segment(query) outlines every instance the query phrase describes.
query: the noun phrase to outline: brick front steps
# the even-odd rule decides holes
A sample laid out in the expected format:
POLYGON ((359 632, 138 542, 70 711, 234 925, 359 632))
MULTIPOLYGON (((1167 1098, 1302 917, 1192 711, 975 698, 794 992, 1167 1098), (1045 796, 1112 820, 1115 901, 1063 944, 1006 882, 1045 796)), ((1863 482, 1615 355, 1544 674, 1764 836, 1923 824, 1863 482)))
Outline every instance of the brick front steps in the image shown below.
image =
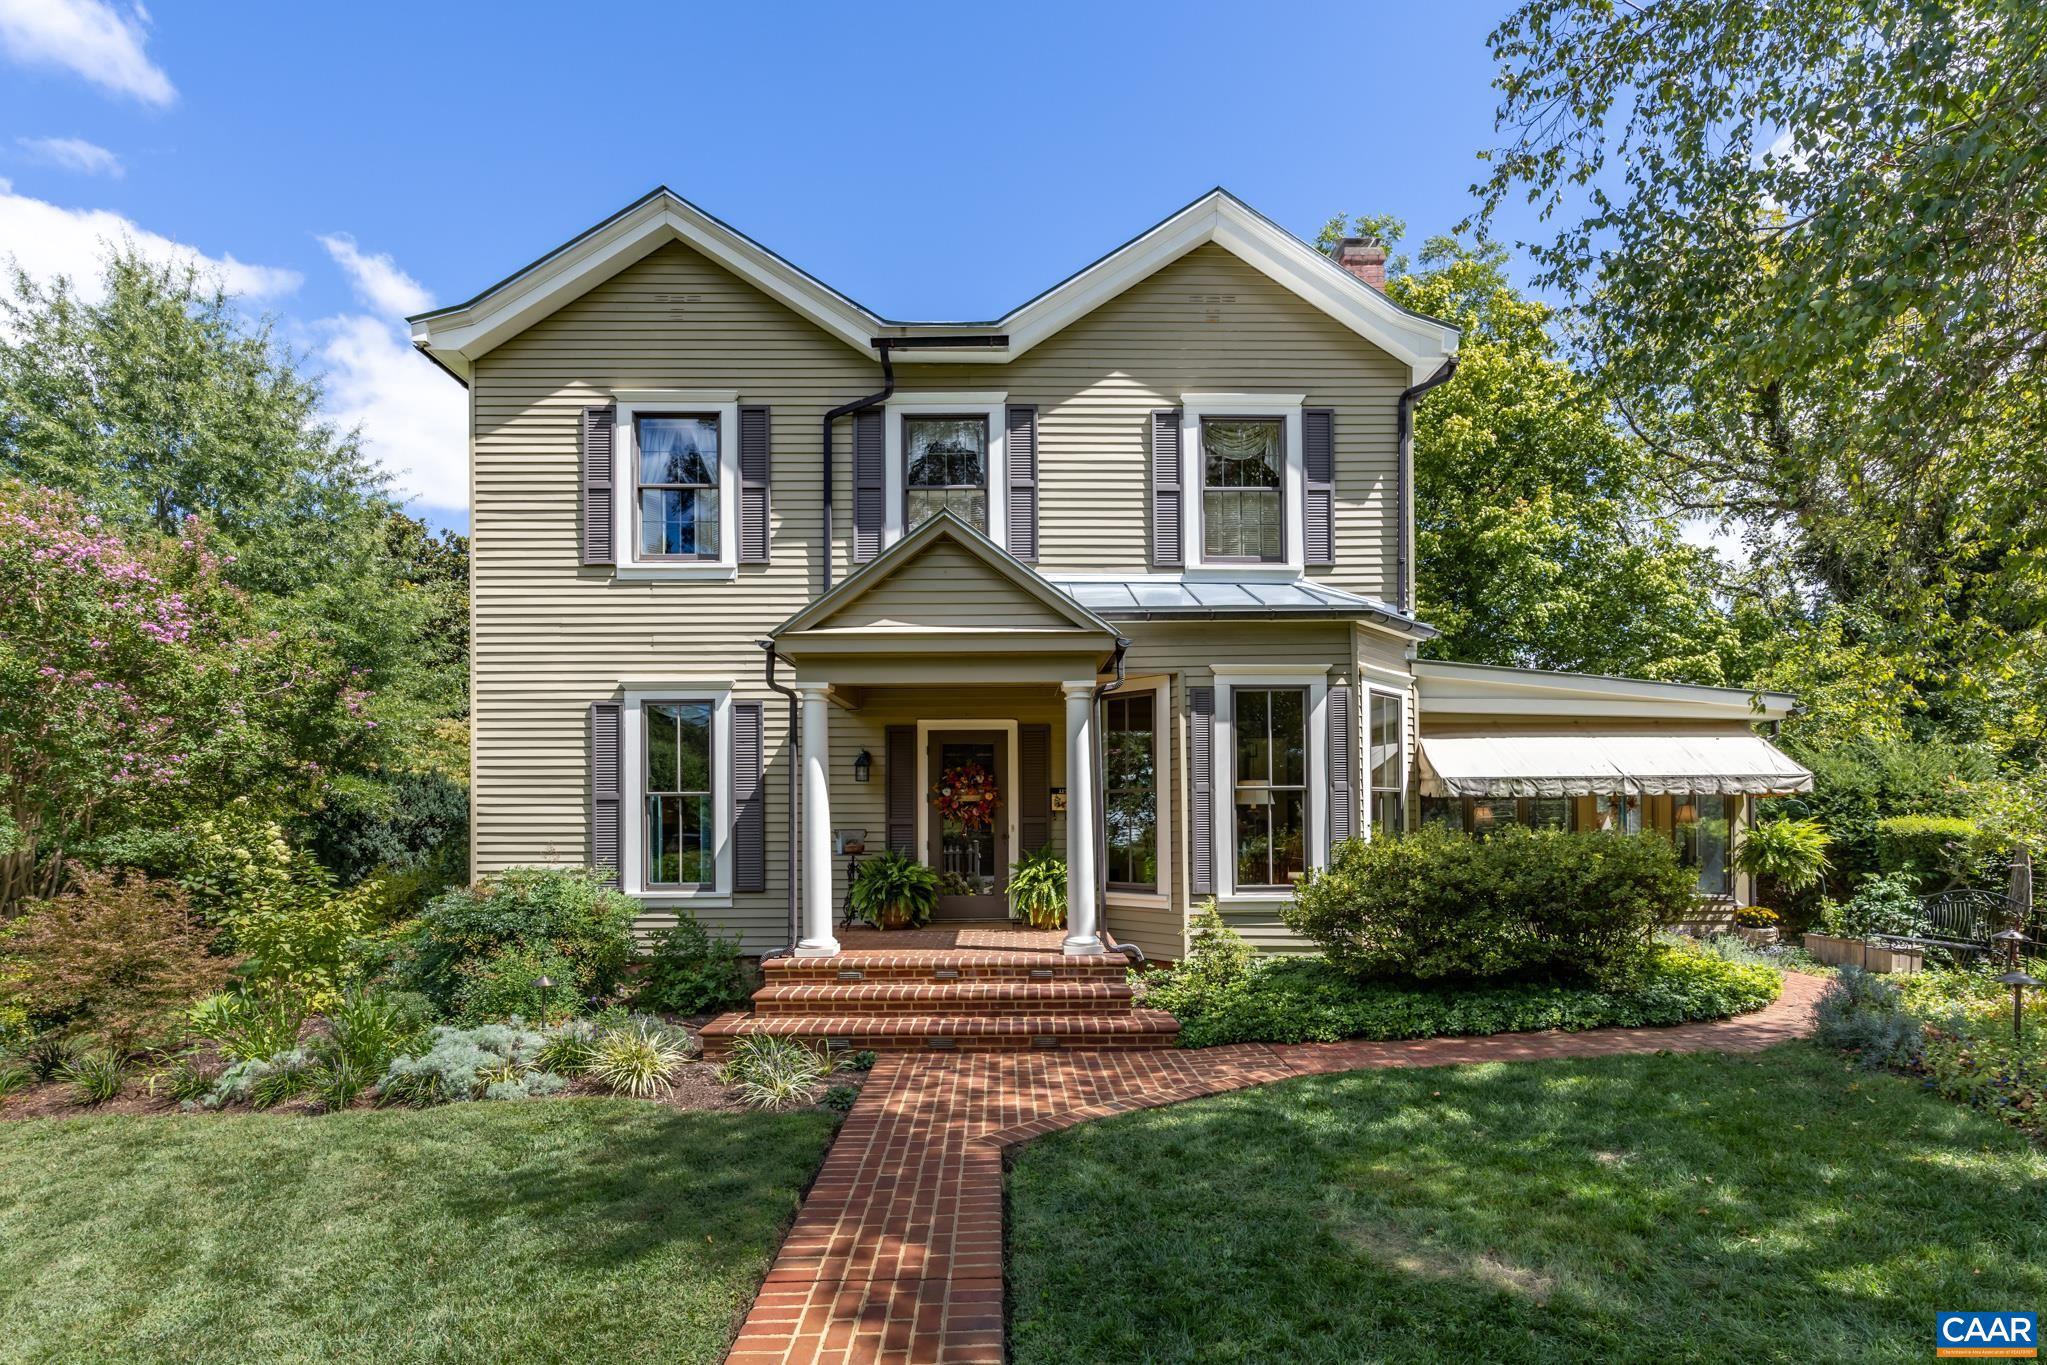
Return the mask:
POLYGON ((765 985, 754 995, 752 1011, 722 1015, 700 1031, 707 1058, 724 1056, 735 1038, 755 1032, 809 1040, 837 1049, 888 1051, 1004 1051, 1057 1049, 1089 1050, 1173 1047, 1179 1022, 1163 1011, 1136 1009, 1123 957, 1070 958, 1047 952, 917 948, 893 951, 879 945, 821 958, 775 958, 762 963, 765 985))

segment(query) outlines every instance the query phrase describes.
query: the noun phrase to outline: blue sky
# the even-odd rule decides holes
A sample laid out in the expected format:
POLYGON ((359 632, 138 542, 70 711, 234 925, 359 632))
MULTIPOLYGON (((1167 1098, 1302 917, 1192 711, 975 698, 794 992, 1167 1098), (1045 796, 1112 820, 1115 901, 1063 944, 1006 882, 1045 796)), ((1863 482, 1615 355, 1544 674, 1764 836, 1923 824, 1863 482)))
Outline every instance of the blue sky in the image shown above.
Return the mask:
POLYGON ((548 5, 181 3, 147 11, 125 0, 0 0, 0 248, 38 274, 87 268, 98 239, 127 234, 151 249, 209 259, 329 375, 333 405, 433 522, 461 527, 461 391, 404 347, 400 313, 462 299, 662 182, 880 312, 906 318, 992 317, 1220 183, 1305 237, 1334 212, 1393 211, 1408 219, 1411 245, 1464 216, 1495 105, 1484 38, 1507 5, 1449 0, 1429 6, 852 6, 548 5))

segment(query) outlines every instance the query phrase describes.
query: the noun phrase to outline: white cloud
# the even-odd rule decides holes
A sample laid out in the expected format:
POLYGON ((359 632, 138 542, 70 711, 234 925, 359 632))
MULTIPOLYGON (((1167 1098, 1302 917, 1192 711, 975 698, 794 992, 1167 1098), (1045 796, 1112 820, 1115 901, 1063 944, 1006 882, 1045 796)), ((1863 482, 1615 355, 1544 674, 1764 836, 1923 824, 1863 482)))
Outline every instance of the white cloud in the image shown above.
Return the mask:
POLYGON ((352 236, 341 233, 320 236, 319 240, 348 275, 356 295, 379 313, 395 319, 425 311, 432 306, 432 297, 419 283, 400 269, 389 254, 367 255, 361 252, 352 236))
POLYGON ((33 158, 48 164, 90 175, 103 174, 117 179, 125 175, 125 168, 119 156, 110 150, 80 138, 68 137, 33 138, 24 136, 16 139, 18 145, 33 158))
POLYGON ((147 13, 139 4, 125 15, 104 0, 0 0, 0 45, 17 63, 61 67, 112 93, 125 95, 162 107, 173 102, 177 93, 166 73, 145 54, 147 13))
POLYGON ((10 257, 32 277, 46 281, 60 275, 68 277, 86 299, 99 297, 101 263, 109 245, 131 244, 150 260, 196 263, 202 271, 218 276, 227 290, 259 301, 293 293, 304 278, 296 270, 244 263, 229 255, 213 257, 141 227, 121 215, 105 210, 66 208, 14 192, 10 183, 0 178, 0 260, 10 257))
POLYGON ((386 254, 365 254, 348 234, 329 234, 318 239, 349 278, 355 294, 377 314, 333 316, 314 323, 317 357, 327 371, 329 409, 336 422, 360 428, 366 452, 391 474, 399 490, 434 508, 464 508, 468 505, 467 414, 463 390, 413 349, 401 318, 432 307, 432 295, 386 254))
POLYGON ((317 340, 315 356, 326 372, 328 414, 344 428, 359 426, 365 451, 391 474, 399 490, 434 508, 468 507, 467 416, 465 396, 462 388, 415 351, 399 328, 384 319, 359 314, 324 318, 311 325, 317 340))

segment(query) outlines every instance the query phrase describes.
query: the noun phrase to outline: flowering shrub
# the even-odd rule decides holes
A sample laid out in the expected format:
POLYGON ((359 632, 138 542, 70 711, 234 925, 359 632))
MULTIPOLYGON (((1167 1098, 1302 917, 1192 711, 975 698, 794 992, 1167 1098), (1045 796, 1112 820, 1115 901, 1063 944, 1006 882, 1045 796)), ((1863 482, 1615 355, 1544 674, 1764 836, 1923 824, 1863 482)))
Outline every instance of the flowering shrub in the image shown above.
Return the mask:
POLYGON ((396 946, 395 979, 447 1011, 459 1009, 464 986, 483 977, 509 979, 532 966, 498 954, 501 948, 522 947, 561 963, 563 968, 532 967, 533 974, 546 973, 575 999, 608 994, 618 987, 634 950, 631 927, 640 910, 638 902, 610 888, 605 877, 589 869, 513 868, 445 893, 432 902, 396 946))
POLYGON ((1783 918, 1775 911, 1767 907, 1756 905, 1743 905, 1737 907, 1734 913, 1735 921, 1739 926, 1747 928, 1768 928, 1780 926, 1783 918))
POLYGON ((0 808, 13 812, 0 845, 0 912, 33 893, 56 888, 63 850, 124 825, 171 824, 197 800, 210 803, 238 792, 260 791, 282 797, 320 781, 325 770, 378 742, 369 697, 343 662, 313 634, 260 628, 246 597, 221 579, 223 560, 208 548, 204 527, 192 520, 179 538, 115 535, 65 494, 0 480, 0 808))

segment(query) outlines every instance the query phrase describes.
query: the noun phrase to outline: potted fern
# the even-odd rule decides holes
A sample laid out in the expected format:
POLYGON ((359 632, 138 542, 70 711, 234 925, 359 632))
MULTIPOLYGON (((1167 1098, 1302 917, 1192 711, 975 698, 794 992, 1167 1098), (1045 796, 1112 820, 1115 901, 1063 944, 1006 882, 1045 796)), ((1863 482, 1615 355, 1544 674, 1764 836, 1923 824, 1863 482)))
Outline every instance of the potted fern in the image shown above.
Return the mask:
POLYGON ((890 850, 861 861, 854 873, 849 895, 854 913, 867 923, 881 929, 918 928, 930 922, 938 896, 938 878, 932 869, 903 854, 890 850))
POLYGON ((1064 926, 1067 903, 1067 866, 1049 847, 1036 850, 1011 865, 1007 895, 1012 919, 1025 921, 1035 929, 1056 929, 1064 926))

